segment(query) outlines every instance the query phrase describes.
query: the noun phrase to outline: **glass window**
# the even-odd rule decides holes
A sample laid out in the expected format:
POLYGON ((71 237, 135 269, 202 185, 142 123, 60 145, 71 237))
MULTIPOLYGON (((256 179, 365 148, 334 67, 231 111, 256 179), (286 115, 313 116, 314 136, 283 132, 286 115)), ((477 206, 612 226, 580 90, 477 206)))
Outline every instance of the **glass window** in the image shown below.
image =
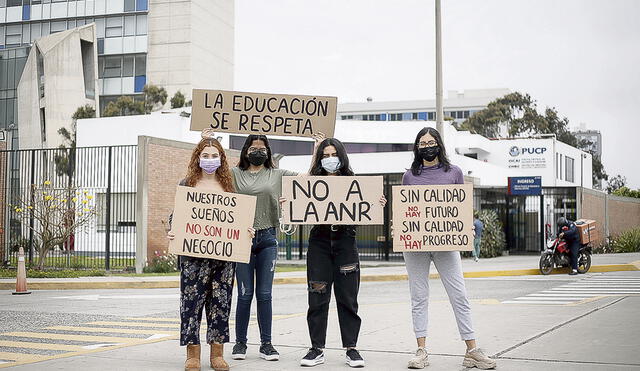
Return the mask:
POLYGON ((127 16, 125 17, 124 26, 124 36, 131 36, 135 35, 136 31, 136 25, 135 27, 136 21, 135 16, 127 16))
POLYGON ((6 3, 7 3, 6 5, 7 7, 16 6, 21 6, 22 4, 22 0, 7 0, 6 3))
POLYGON ((97 31, 96 29, 97 38, 104 38, 105 36, 105 19, 103 18, 97 18, 95 19, 96 27, 97 31))
POLYGON ((41 26, 41 38, 50 34, 50 22, 43 22, 41 26))
POLYGON ((5 28, 4 26, 0 26, 0 45, 4 45, 5 37, 5 28))
POLYGON ((58 32, 60 32, 66 30, 66 21, 57 21, 55 22, 51 22, 51 34, 58 32))
POLYGON ((115 77, 121 77, 122 63, 122 58, 118 56, 119 57, 109 57, 105 58, 104 65, 104 78, 115 77))
POLYGON ((122 17, 111 17, 106 19, 106 27, 105 36, 108 37, 122 37, 123 21, 122 17))
POLYGON ((77 19, 76 23, 77 27, 79 27, 85 25, 85 19, 84 19, 80 18, 82 19, 77 19))
POLYGON ((146 75, 146 55, 139 55, 135 57, 135 76, 139 76, 146 75))
POLYGON ((124 11, 127 12, 135 11, 135 0, 125 0, 124 3, 124 11))
POLYGON ((32 23, 31 26, 31 40, 32 42, 40 38, 41 33, 40 28, 41 27, 40 23, 32 23))
POLYGON ((104 76, 104 57, 99 57, 98 60, 98 78, 103 78, 104 76))
POLYGON ((134 76, 134 56, 124 56, 123 67, 123 77, 130 77, 134 76))
POLYGON ((147 15, 137 15, 136 17, 137 19, 136 34, 139 35, 146 35, 147 33, 147 15))
POLYGON ((0 0, 0 8, 6 7, 6 0, 0 0))
POLYGON ((68 20, 68 24, 67 29, 72 29, 76 27, 76 20, 74 19, 70 20, 68 20))
POLYGON ((22 33, 23 37, 22 38, 23 44, 29 44, 31 40, 30 36, 31 32, 30 31, 31 29, 29 24, 23 24, 23 28, 22 33))

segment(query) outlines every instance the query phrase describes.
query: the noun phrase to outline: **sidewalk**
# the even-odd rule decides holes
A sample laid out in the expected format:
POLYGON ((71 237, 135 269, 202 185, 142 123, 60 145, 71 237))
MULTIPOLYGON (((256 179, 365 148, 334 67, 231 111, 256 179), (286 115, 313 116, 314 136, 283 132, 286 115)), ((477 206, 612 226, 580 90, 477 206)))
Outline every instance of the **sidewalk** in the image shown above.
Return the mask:
MULTIPOLYGON (((175 276, 161 276, 139 277, 113 276, 69 278, 37 278, 28 279, 28 290, 96 289, 155 288, 179 288, 179 276, 175 276)), ((506 276, 539 275, 538 265, 539 255, 518 255, 483 259, 477 262, 472 259, 463 259, 463 270, 467 278, 506 276)), ((592 266, 589 272, 635 271, 640 269, 640 253, 628 253, 624 254, 605 254, 592 256, 592 266)), ((403 262, 371 262, 361 261, 362 281, 388 281, 407 280, 406 270, 403 262)), ((306 271, 277 272, 273 284, 289 284, 306 283, 306 271)), ((0 290, 15 290, 15 278, 4 279, 0 279, 0 290)), ((438 278, 437 271, 432 267, 430 278, 438 278)), ((553 274, 567 273, 565 269, 555 270, 553 274)), ((289 261, 281 260, 279 264, 289 264, 289 261)))

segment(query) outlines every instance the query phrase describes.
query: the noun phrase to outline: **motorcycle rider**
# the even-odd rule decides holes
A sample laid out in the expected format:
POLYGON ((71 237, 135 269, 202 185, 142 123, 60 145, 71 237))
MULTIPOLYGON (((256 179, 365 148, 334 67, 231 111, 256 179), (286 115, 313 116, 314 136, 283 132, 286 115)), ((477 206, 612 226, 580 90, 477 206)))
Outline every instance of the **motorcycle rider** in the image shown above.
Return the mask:
POLYGON ((574 222, 571 221, 564 217, 560 217, 557 221, 558 233, 558 237, 565 240, 570 250, 570 255, 571 271, 568 275, 578 275, 578 255, 580 247, 579 238, 579 232, 574 222), (566 230, 564 229, 566 226, 566 230))

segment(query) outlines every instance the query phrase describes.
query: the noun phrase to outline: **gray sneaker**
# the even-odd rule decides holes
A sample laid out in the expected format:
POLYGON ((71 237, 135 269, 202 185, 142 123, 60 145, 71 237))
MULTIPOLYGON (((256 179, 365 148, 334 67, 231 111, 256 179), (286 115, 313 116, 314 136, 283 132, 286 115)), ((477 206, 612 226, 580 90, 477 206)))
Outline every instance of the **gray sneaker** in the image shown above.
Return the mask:
POLYGON ((496 368, 496 361, 490 358, 484 354, 481 350, 477 348, 466 352, 465 357, 463 361, 463 366, 466 367, 471 368, 475 367, 479 369, 492 369, 496 368))
POLYGON ((415 355, 408 363, 408 368, 411 369, 422 369, 429 365, 428 358, 428 354, 425 348, 421 347, 419 348, 418 348, 415 355))

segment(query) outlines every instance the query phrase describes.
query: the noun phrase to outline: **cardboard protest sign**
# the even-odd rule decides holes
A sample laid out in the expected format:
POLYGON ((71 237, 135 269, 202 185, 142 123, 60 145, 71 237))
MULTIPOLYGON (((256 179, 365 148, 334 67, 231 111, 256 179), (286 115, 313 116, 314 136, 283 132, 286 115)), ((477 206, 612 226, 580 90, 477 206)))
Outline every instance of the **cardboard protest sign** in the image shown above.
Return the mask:
POLYGON ((337 97, 293 95, 251 93, 216 90, 193 89, 192 100, 191 130, 198 131, 207 128, 211 128, 218 132, 227 132, 231 133, 310 137, 320 131, 328 137, 333 137, 335 125, 337 105, 337 97))
POLYGON ((383 224, 384 209, 379 201, 383 193, 383 178, 379 176, 298 176, 294 177, 283 177, 283 185, 282 196, 288 200, 283 205, 283 218, 285 224, 327 224, 360 225, 383 224))
POLYGON ((471 251, 473 247, 474 232, 473 228, 473 184, 453 184, 451 185, 442 185, 396 186, 392 187, 393 201, 393 251, 399 252, 408 251, 471 251))
POLYGON ((252 240, 247 229, 253 226, 255 211, 256 197, 233 193, 204 191, 198 188, 178 186, 176 193, 172 224, 172 230, 176 238, 170 242, 169 253, 188 256, 246 263, 249 263, 252 240))

